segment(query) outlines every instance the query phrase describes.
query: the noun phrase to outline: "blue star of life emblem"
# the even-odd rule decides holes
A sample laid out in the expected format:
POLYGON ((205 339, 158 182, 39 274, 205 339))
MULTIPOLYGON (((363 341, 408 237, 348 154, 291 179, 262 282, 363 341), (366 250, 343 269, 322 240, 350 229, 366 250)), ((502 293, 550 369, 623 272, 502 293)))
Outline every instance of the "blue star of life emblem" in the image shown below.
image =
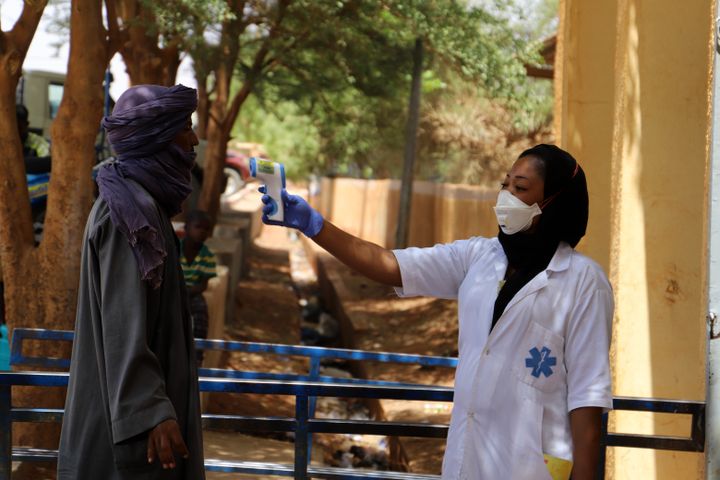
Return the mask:
POLYGON ((533 347, 529 352, 531 357, 525 359, 526 367, 532 368, 532 376, 539 378, 540 374, 544 374, 546 378, 553 374, 553 370, 549 367, 555 366, 558 358, 550 356, 551 350, 544 345, 540 351, 537 347, 533 347))

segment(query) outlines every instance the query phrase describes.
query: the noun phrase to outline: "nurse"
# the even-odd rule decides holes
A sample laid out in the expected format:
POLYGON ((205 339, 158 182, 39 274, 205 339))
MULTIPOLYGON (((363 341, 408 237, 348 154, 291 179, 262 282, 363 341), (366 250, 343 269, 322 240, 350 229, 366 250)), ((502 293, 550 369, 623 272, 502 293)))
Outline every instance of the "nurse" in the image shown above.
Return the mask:
MULTIPOLYGON (((573 249, 587 231, 588 197, 584 171, 570 154, 555 146, 541 144, 523 152, 504 178, 495 209, 500 229, 496 238, 475 237, 430 247, 389 250, 348 234, 326 220, 300 197, 283 193, 285 220, 281 225, 298 229, 345 264, 372 279, 395 287, 399 296, 428 296, 458 299, 459 335, 459 361, 456 373, 454 404, 442 471, 442 479, 515 480, 567 479, 571 470, 573 480, 594 479, 599 460, 602 412, 612 408, 609 351, 614 303, 611 288, 604 272, 596 263, 573 249)), ((268 210, 269 197, 262 196, 268 210)))

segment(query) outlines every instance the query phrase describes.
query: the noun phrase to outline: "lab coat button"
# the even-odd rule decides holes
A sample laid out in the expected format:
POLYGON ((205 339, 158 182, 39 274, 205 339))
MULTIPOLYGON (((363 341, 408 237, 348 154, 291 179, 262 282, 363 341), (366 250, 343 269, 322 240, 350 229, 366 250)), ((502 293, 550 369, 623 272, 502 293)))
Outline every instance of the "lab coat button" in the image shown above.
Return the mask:
POLYGON ((488 356, 489 356, 490 352, 490 350, 488 349, 485 350, 485 355, 488 356))
POLYGON ((474 417, 474 413, 472 412, 468 412, 468 416, 469 418, 473 418, 474 417))

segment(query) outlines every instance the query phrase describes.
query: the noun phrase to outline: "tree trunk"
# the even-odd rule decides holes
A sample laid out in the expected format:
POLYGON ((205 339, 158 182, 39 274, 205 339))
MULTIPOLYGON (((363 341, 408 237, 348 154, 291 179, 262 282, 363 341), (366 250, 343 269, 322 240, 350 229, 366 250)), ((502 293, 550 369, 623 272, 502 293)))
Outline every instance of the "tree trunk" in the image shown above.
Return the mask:
MULTIPOLYGON (((211 114, 208 124, 207 135, 207 144, 205 152, 203 184, 198 204, 198 208, 207 212, 210 217, 213 224, 215 224, 219 213, 221 189, 225 159, 227 151, 227 143, 229 139, 229 135, 223 125, 218 123, 213 114, 211 114)), ((223 105, 216 100, 213 104, 213 113, 217 110, 221 109, 223 105)))
MULTIPOLYGON (((35 320, 41 317, 42 299, 37 301, 38 292, 41 292, 42 273, 38 271, 38 252, 34 246, 30 207, 21 145, 18 134, 15 111, 15 93, 23 62, 45 6, 42 1, 32 5, 28 2, 24 6, 21 16, 11 31, 0 33, 0 119, 0 152, 0 169, 4 172, 3 181, 0 185, 0 261, 3 266, 2 272, 4 285, 5 309, 5 319, 10 331, 24 319, 35 320)), ((22 393, 14 389, 14 394, 22 393)), ((13 476, 22 478, 22 474, 13 476)))
POLYGON ((409 228, 410 222, 415 159, 417 152, 417 133, 419 121, 419 117, 422 71, 423 51, 423 39, 417 38, 413 54, 413 67, 411 89, 408 111, 408 117, 406 127, 404 161, 400 197, 400 206, 398 214, 398 222, 396 234, 395 248, 401 249, 408 247, 409 228))
POLYGON ((220 44, 217 50, 219 57, 214 70, 214 87, 215 97, 211 104, 207 126, 207 139, 206 156, 204 166, 205 174, 198 206, 209 214, 214 225, 219 211, 221 189, 224 165, 227 152, 227 146, 233 126, 245 101, 253 90, 257 80, 266 67, 265 63, 270 47, 270 42, 277 33, 277 29, 282 22, 287 8, 287 1, 280 1, 277 6, 278 12, 276 21, 270 32, 257 52, 240 90, 232 97, 231 92, 231 85, 240 51, 240 36, 246 25, 243 24, 241 2, 234 7, 237 15, 233 19, 223 23, 220 44))
MULTIPOLYGON (((0 156, 0 167, 9 173, 10 184, 0 189, 0 236, 6 295, 6 319, 10 327, 28 327, 72 329, 74 322, 79 272, 80 250, 84 224, 92 201, 91 169, 95 159, 94 144, 102 113, 103 97, 102 82, 109 52, 102 22, 102 0, 72 0, 69 65, 63 98, 52 128, 53 143, 52 148, 53 167, 49 191, 43 241, 39 247, 34 246, 27 189, 14 112, 16 76, 0 76, 0 114, 7 120, 0 123, 0 149, 13 155, 0 156), (11 165, 2 165, 7 156, 12 160, 11 165)), ((14 433, 16 444, 56 448, 60 425, 17 424, 14 433)), ((45 389, 41 392, 17 389, 13 396, 15 406, 63 407, 65 393, 60 389, 45 389)), ((50 356, 67 356, 70 348, 59 345, 29 346, 27 353, 50 356)), ((26 472, 28 479, 34 474, 26 472)))
POLYGON ((84 225, 93 201, 93 185, 91 173, 95 160, 95 141, 103 111, 103 81, 106 65, 103 60, 108 57, 107 44, 102 23, 102 0, 73 0, 73 10, 71 20, 71 40, 68 73, 62 101, 52 127, 53 144, 52 149, 53 166, 44 234, 40 249, 47 287, 53 289, 54 294, 45 311, 45 323, 50 328, 69 328, 73 326, 79 274, 80 251, 84 225), (58 256, 57 245, 65 246, 65 252, 58 256))
POLYGON ((41 276, 34 270, 38 263, 34 241, 28 192, 22 150, 18 134, 15 111, 15 93, 21 72, 21 67, 45 6, 42 1, 35 4, 26 3, 20 18, 11 32, 1 34, 0 49, 0 126, 0 171, 4 172, 4 180, 0 186, 0 260, 4 284, 5 316, 9 331, 24 318, 37 318, 40 308, 36 298, 41 276))
POLYGON ((171 86, 175 85, 177 77, 177 73, 181 62, 179 47, 175 43, 167 46, 161 50, 163 61, 163 74, 164 76, 162 85, 171 86))
POLYGON ((209 118, 210 99, 210 95, 207 88, 207 75, 203 76, 197 73, 196 74, 198 97, 198 106, 196 111, 197 115, 197 128, 196 133, 199 139, 207 140, 207 134, 209 118))
POLYGON ((125 37, 118 48, 123 58, 132 85, 153 84, 170 86, 174 85, 179 65, 179 51, 176 45, 170 45, 162 50, 159 45, 159 36, 156 29, 151 33, 150 26, 155 24, 155 19, 152 13, 138 0, 119 0, 117 7, 117 12, 123 24, 129 26, 123 33, 125 37))
POLYGON ((207 127, 207 139, 206 154, 203 167, 204 171, 203 185, 199 200, 198 207, 206 211, 214 224, 219 212, 221 188, 229 133, 235 118, 228 119, 228 103, 231 98, 231 85, 239 53, 239 37, 244 28, 241 18, 240 11, 236 10, 237 16, 223 23, 219 49, 219 58, 214 70, 214 87, 215 97, 210 105, 207 127))

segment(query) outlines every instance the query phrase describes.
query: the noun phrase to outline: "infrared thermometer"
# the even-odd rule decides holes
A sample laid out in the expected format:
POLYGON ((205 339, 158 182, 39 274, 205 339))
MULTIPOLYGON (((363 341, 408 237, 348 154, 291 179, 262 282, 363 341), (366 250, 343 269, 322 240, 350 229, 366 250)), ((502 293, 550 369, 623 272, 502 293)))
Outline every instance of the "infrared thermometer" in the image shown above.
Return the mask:
POLYGON ((265 187, 265 192, 270 198, 271 211, 267 215, 268 219, 279 222, 284 222, 284 210, 281 193, 285 186, 285 172, 283 164, 253 157, 250 160, 250 170, 251 176, 260 180, 265 187))

